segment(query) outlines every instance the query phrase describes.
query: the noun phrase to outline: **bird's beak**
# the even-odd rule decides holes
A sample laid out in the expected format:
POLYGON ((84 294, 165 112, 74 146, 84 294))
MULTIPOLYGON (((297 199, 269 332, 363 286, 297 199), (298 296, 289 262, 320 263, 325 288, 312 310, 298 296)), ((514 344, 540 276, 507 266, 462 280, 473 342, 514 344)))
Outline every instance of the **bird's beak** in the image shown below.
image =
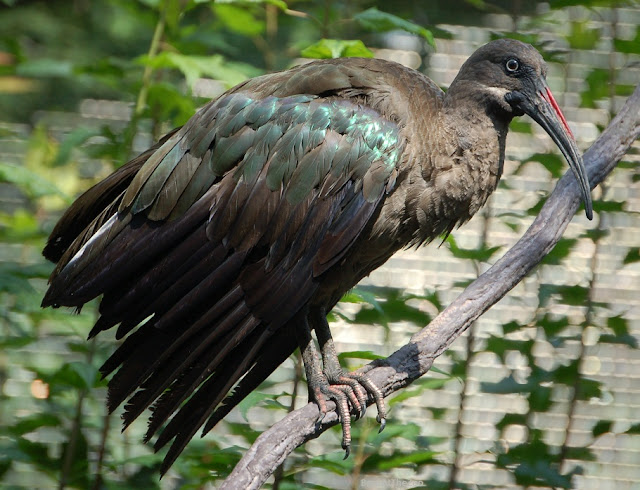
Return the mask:
POLYGON ((565 118, 544 79, 539 78, 534 85, 535 89, 527 93, 521 93, 517 104, 519 108, 535 120, 549 135, 562 152, 577 179, 580 186, 587 218, 591 221, 593 214, 590 187, 583 161, 572 133, 565 118))

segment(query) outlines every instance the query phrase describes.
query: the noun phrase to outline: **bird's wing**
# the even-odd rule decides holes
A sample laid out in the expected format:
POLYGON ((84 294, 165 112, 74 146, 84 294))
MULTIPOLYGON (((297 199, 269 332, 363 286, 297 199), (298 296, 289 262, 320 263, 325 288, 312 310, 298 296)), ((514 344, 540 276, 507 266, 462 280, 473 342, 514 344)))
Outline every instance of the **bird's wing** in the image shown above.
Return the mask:
POLYGON ((178 130, 174 130, 166 135, 155 145, 121 167, 111 175, 92 187, 78 198, 67 210, 57 223, 50 235, 42 254, 51 262, 59 262, 64 254, 70 247, 73 241, 81 234, 86 234, 89 238, 104 223, 104 219, 96 219, 99 215, 110 216, 105 210, 111 206, 130 184, 133 178, 149 157, 178 130))
POLYGON ((125 190, 120 179, 114 180, 118 196, 96 215, 62 255, 42 304, 78 306, 102 294, 100 317, 90 335, 118 324, 118 339, 135 329, 102 368, 103 375, 119 369, 109 384, 108 404, 111 410, 133 394, 126 405, 125 424, 129 423, 154 403, 148 438, 175 413, 155 444, 157 449, 175 437, 163 467, 165 471, 208 417, 207 431, 295 350, 294 319, 316 290, 319 277, 344 257, 387 192, 393 187, 398 159, 403 150, 398 126, 373 110, 347 101, 307 95, 255 98, 249 93, 229 93, 206 106, 146 159, 125 190), (238 388, 212 417, 212 412, 245 373, 238 388))

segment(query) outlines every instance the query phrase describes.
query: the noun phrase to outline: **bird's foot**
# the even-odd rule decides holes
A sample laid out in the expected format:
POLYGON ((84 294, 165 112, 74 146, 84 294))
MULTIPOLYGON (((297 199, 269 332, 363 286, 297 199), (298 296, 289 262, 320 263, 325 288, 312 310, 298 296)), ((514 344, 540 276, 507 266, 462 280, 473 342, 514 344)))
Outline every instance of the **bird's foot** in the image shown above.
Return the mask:
POLYGON ((372 398, 378 410, 377 420, 380 424, 379 433, 386 427, 386 408, 381 390, 364 374, 339 372, 334 374, 330 374, 325 377, 326 382, 315 383, 311 391, 313 397, 319 408, 320 412, 317 423, 322 423, 328 411, 326 401, 331 400, 335 402, 337 412, 343 433, 342 446, 345 451, 345 459, 349 456, 351 443, 351 412, 358 419, 364 417, 367 407, 368 397, 372 398))

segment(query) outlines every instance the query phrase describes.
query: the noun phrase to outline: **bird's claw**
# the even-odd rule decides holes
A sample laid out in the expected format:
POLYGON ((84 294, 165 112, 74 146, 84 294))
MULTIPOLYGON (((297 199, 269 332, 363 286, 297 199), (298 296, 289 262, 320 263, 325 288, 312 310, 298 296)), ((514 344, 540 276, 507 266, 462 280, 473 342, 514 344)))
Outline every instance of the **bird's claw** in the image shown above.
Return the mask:
POLYGON ((320 411, 316 423, 322 425, 327 414, 326 400, 335 401, 337 414, 343 430, 342 447, 345 451, 345 459, 350 455, 351 441, 351 413, 354 413, 356 420, 364 417, 369 397, 372 398, 378 410, 377 420, 380 424, 379 432, 385 429, 386 423, 386 409, 382 392, 365 375, 352 373, 345 374, 341 373, 337 376, 327 377, 327 383, 313 390, 313 394, 320 411))
POLYGON ((343 443, 342 446, 345 452, 345 456, 344 456, 343 460, 345 460, 349 457, 350 453, 350 444, 347 444, 343 443))

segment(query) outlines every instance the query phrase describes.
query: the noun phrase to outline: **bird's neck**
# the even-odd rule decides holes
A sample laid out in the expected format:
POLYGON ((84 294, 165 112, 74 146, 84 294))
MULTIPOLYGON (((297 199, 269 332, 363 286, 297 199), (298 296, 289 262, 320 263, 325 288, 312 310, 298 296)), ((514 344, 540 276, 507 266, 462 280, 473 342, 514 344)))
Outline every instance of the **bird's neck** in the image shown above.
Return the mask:
POLYGON ((407 181, 412 188, 407 194, 406 209, 415 216, 412 244, 424 242, 451 231, 456 225, 466 222, 480 209, 497 186, 503 167, 508 121, 487 108, 486 101, 476 93, 464 91, 445 95, 438 116, 429 118, 426 133, 421 135, 417 160, 418 165, 411 165, 412 176, 407 181))

